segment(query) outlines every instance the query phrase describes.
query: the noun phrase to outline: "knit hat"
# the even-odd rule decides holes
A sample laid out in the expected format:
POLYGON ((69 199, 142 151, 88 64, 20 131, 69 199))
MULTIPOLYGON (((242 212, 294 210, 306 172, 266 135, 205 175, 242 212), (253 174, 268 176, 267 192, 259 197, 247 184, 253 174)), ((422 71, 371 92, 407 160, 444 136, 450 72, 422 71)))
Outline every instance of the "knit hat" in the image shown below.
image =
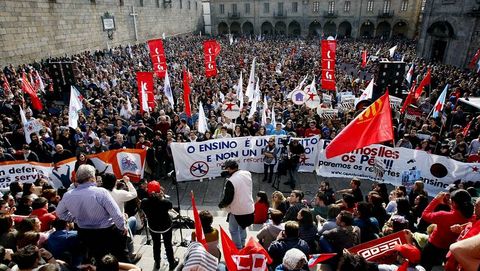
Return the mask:
POLYGON ((288 270, 299 270, 307 263, 307 259, 305 255, 301 250, 295 248, 291 248, 293 249, 288 250, 285 255, 282 263, 284 267, 288 270))

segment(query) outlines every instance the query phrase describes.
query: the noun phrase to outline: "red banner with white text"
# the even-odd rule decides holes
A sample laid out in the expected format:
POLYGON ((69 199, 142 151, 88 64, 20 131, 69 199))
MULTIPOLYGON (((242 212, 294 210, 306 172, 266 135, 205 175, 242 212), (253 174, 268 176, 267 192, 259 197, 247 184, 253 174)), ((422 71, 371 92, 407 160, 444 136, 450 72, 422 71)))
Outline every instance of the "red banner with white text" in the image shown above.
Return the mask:
POLYGON ((217 75, 216 58, 220 52, 221 48, 220 44, 215 40, 206 40, 208 41, 204 41, 204 55, 205 73, 206 77, 210 77, 215 76, 217 75))
POLYGON ((335 71, 336 51, 336 40, 322 40, 321 43, 322 65, 322 76, 321 85, 322 89, 336 91, 335 71))
POLYGON ((381 238, 375 239, 371 241, 364 243, 348 249, 350 253, 352 253, 360 255, 368 261, 380 263, 393 263, 396 259, 396 255, 393 248, 397 245, 402 245, 408 243, 407 239, 408 231, 401 231, 386 236, 381 238))
POLYGON ((155 39, 157 40, 152 40, 148 41, 148 44, 153 67, 156 74, 158 78, 164 78, 167 68, 166 59, 163 45, 163 41, 160 39, 155 39))
POLYGON ((137 72, 137 81, 138 93, 140 108, 142 115, 144 111, 152 111, 155 106, 154 100, 153 83, 153 73, 151 72, 137 72))

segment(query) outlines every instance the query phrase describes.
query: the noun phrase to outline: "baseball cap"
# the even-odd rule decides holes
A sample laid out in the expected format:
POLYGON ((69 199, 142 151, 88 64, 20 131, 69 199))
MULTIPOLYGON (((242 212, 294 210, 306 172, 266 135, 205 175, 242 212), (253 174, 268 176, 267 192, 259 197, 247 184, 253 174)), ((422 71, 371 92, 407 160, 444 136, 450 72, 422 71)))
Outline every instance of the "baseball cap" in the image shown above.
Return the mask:
POLYGON ((399 252, 401 256, 407 259, 410 263, 414 264, 419 263, 421 258, 421 254, 420 250, 416 247, 410 244, 404 244, 402 245, 396 245, 394 248, 395 251, 399 252))
POLYGON ((147 184, 147 188, 148 194, 156 193, 160 193, 161 189, 161 186, 159 182, 154 180, 147 184))

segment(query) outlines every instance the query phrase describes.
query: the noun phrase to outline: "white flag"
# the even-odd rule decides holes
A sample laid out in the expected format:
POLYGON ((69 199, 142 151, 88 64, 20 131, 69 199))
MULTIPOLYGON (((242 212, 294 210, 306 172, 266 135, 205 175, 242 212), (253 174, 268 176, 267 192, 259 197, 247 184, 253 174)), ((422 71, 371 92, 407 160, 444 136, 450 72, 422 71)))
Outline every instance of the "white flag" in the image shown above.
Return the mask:
POLYGON ((273 127, 277 126, 276 125, 275 110, 274 105, 272 105, 271 115, 271 119, 273 127))
POLYGON ((168 71, 166 71, 164 85, 164 92, 170 104, 172 109, 174 109, 174 101, 172 91, 168 74, 168 71))
POLYGON ((166 36, 164 32, 162 34, 162 39, 165 40, 166 36))
POLYGON ((219 92, 219 97, 222 102, 223 103, 225 99, 225 95, 220 91, 219 92))
POLYGON ((254 116, 254 114, 257 110, 257 104, 259 100, 259 97, 256 96, 259 94, 259 80, 257 80, 256 85, 255 91, 254 91, 252 99, 252 102, 249 115, 248 116, 249 118, 254 116))
POLYGON ((315 82, 315 76, 314 74, 309 90, 309 92, 314 93, 316 95, 318 94, 316 89, 315 82))
POLYGON ((414 69, 414 65, 413 62, 409 69, 406 76, 406 79, 409 84, 411 84, 411 82, 413 75, 414 69))
POLYGON ((245 95, 249 98, 249 101, 252 101, 254 95, 255 81, 255 71, 256 57, 254 57, 252 62, 251 67, 248 84, 247 87, 245 95))
POLYGON ((264 126, 266 125, 267 121, 266 122, 267 116, 268 105, 267 102, 267 98, 268 97, 264 96, 264 100, 263 105, 261 119, 261 125, 264 126))
POLYGON ((362 93, 358 99, 356 99, 355 103, 355 107, 358 103, 358 102, 369 99, 371 99, 373 94, 374 79, 372 78, 368 85, 362 93))
POLYGON ((132 105, 128 96, 127 97, 127 111, 130 113, 132 113, 133 109, 132 105))
POLYGON ((83 108, 83 104, 82 102, 83 98, 80 94, 78 90, 73 86, 71 86, 70 100, 69 103, 69 127, 71 127, 75 130, 78 126, 78 117, 79 119, 78 112, 83 108))
POLYGON ((204 134, 207 130, 208 132, 208 127, 207 120, 205 116, 204 108, 203 107, 202 102, 200 102, 199 104, 198 113, 199 111, 198 126, 198 132, 202 134, 204 134))
POLYGON ((392 58, 394 55, 394 53, 397 47, 397 45, 395 45, 395 46, 389 49, 390 57, 392 58))
POLYGON ((232 45, 234 41, 233 38, 233 34, 232 36, 230 33, 229 38, 230 45, 232 45))
POLYGON ((44 94, 45 92, 45 86, 43 81, 38 72, 39 71, 35 71, 37 79, 39 82, 39 88, 44 94))
POLYGON ((236 95, 239 101, 239 106, 240 110, 242 109, 243 105, 244 98, 243 95, 243 77, 242 72, 241 72, 238 84, 236 90, 237 90, 236 95))
POLYGON ((378 56, 380 53, 381 52, 381 48, 379 48, 375 54, 375 56, 378 56))
POLYGON ((306 75, 302 81, 300 83, 294 90, 298 90, 303 89, 303 85, 304 85, 308 75, 306 75))
POLYGON ((145 112, 149 112, 148 99, 147 95, 146 90, 143 90, 142 88, 142 94, 141 92, 142 98, 142 102, 141 106, 143 111, 145 112))

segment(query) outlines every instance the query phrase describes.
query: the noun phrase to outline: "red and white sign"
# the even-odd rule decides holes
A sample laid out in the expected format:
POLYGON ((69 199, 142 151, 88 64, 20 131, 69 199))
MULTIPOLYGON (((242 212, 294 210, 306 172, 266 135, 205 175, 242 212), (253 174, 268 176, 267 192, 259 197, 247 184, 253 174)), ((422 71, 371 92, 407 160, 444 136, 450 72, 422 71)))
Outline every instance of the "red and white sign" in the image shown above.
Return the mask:
POLYGON ((151 72, 137 72, 137 78, 138 94, 141 114, 142 113, 147 110, 147 106, 149 111, 153 111, 154 106, 155 106, 154 102, 153 83, 153 73, 151 72), (146 101, 143 100, 146 98, 146 101))
POLYGON ((217 75, 216 58, 220 52, 221 48, 219 43, 215 40, 206 40, 208 41, 204 41, 204 55, 205 73, 206 77, 210 77, 215 76, 217 75))
POLYGON ((167 68, 166 59, 163 45, 163 41, 160 39, 155 39, 157 40, 152 40, 148 41, 149 51, 150 49, 150 55, 152 62, 153 67, 156 74, 159 78, 164 78, 167 68))
POLYGON ((321 87, 326 90, 330 90, 335 91, 336 89, 335 72, 336 50, 336 40, 322 40, 321 43, 322 65, 322 74, 321 87))
POLYGON ((370 241, 356 246, 348 249, 351 253, 354 253, 360 255, 367 260, 379 263, 389 263, 395 260, 396 256, 394 250, 395 245, 407 244, 406 233, 407 232, 402 231, 394 233, 381 238, 370 241))

